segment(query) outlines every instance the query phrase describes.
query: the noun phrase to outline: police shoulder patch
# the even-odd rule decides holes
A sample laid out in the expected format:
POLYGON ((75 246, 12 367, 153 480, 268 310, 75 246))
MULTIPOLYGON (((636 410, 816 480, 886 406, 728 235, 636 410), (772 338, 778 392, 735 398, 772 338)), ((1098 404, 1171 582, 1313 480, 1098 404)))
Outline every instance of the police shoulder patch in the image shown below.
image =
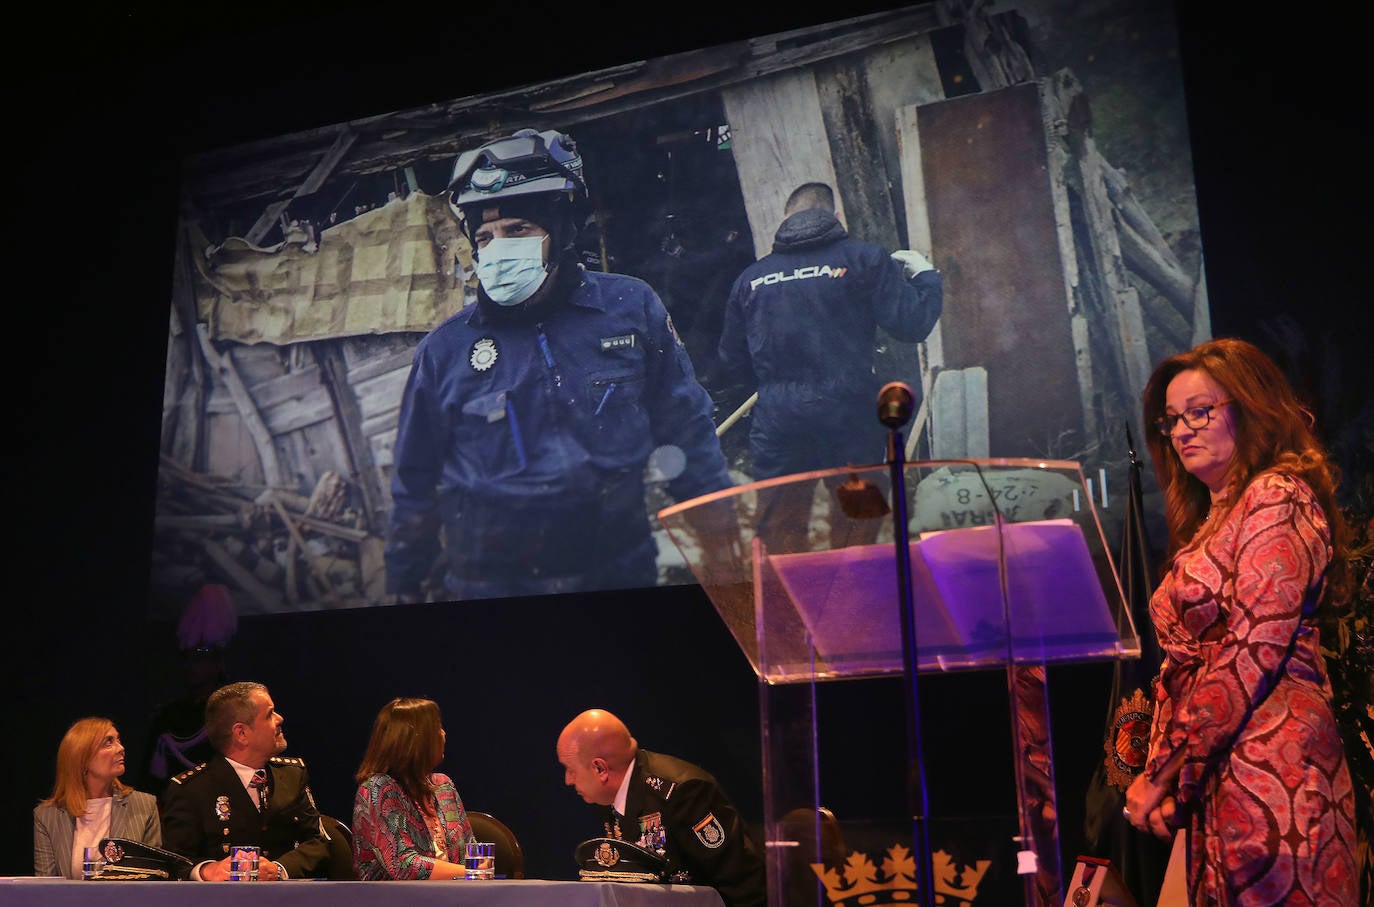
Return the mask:
POLYGON ((675 343, 679 347, 686 347, 677 331, 671 316, 665 313, 666 326, 672 337, 675 343))
POLYGON ((725 842, 725 835, 723 827, 713 813, 709 813, 693 826, 693 831, 697 838, 705 847, 713 849, 721 847, 725 842))
POLYGON ((171 779, 173 783, 180 784, 200 772, 206 768, 207 763, 200 763, 200 764, 175 776, 171 779))

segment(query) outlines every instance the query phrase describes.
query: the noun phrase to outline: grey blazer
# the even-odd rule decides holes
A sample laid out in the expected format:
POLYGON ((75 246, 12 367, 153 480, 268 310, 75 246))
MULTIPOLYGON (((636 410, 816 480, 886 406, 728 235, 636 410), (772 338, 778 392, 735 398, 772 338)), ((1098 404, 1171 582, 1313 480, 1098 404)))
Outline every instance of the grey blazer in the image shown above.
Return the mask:
MULTIPOLYGON (((79 880, 81 867, 71 865, 75 825, 75 818, 63 808, 48 804, 41 804, 34 808, 34 876, 60 876, 79 880)), ((115 796, 112 801, 109 837, 123 838, 161 848, 161 827, 156 798, 149 794, 131 790, 121 796, 115 796)))

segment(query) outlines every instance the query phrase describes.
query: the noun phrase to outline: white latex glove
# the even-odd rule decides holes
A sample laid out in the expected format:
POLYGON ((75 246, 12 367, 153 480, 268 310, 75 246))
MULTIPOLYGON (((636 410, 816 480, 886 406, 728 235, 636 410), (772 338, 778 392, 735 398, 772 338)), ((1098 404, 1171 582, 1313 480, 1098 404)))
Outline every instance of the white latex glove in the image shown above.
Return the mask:
POLYGON ((935 270, 934 265, 923 255, 919 252, 914 250, 897 250, 890 254, 893 259, 902 265, 905 278, 909 279, 924 271, 935 270))

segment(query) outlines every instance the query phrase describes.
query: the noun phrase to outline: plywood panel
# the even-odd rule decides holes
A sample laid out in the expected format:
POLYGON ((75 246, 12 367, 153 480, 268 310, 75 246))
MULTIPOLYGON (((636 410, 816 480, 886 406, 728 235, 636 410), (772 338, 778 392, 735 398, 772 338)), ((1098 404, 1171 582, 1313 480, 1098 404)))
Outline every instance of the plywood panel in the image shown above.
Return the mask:
MULTIPOLYGON (((928 255, 930 244, 918 245, 913 237, 923 236, 924 224, 909 225, 905 209, 915 201, 924 208, 924 186, 919 184, 908 189, 905 170, 901 167, 902 146, 897 123, 898 112, 907 107, 937 102, 945 97, 929 37, 922 35, 875 47, 862 54, 854 68, 862 91, 863 122, 850 112, 843 133, 830 130, 833 143, 859 141, 873 149, 873 157, 881 165, 873 170, 856 170, 847 174, 841 171, 839 190, 846 200, 853 232, 890 248, 916 248, 928 255), (882 221, 864 222, 854 208, 859 198, 863 198, 869 218, 876 218, 881 211, 882 221), (849 184, 857 183, 866 187, 868 198, 856 194, 849 184)), ((824 81, 821 86, 823 100, 828 96, 824 81)), ((856 105, 848 104, 838 110, 855 110, 856 105)), ((836 101, 844 98, 836 91, 836 101)))
POLYGON ((732 147, 757 257, 771 251, 773 236, 780 221, 787 196, 799 183, 816 180, 835 186, 835 175, 813 73, 808 70, 783 73, 724 90, 722 95, 732 132, 732 147))
POLYGON ((936 378, 931 396, 931 456, 936 459, 967 458, 986 458, 990 456, 988 404, 987 397, 987 371, 980 366, 966 369, 941 371, 936 378))
POLYGON ((941 322, 942 357, 947 368, 982 366, 987 367, 991 456, 1077 456, 1085 445, 1082 412, 1054 206, 1047 174, 1047 152, 1037 85, 1027 84, 920 107, 920 141, 934 258, 945 276, 945 307, 941 322))

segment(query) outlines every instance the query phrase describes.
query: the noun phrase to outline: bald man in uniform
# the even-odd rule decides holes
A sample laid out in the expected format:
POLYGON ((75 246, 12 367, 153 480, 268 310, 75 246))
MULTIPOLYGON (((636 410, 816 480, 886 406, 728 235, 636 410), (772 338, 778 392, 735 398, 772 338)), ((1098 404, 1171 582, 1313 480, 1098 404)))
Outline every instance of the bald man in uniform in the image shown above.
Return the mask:
POLYGON ((728 907, 749 907, 766 904, 765 871, 761 850, 746 830, 743 820, 714 777, 699 767, 676 758, 640 749, 624 723, 610 712, 594 708, 578 715, 562 731, 555 747, 566 781, 587 802, 600 807, 605 836, 629 841, 665 856, 669 875, 685 871, 694 883, 716 887, 728 907))

